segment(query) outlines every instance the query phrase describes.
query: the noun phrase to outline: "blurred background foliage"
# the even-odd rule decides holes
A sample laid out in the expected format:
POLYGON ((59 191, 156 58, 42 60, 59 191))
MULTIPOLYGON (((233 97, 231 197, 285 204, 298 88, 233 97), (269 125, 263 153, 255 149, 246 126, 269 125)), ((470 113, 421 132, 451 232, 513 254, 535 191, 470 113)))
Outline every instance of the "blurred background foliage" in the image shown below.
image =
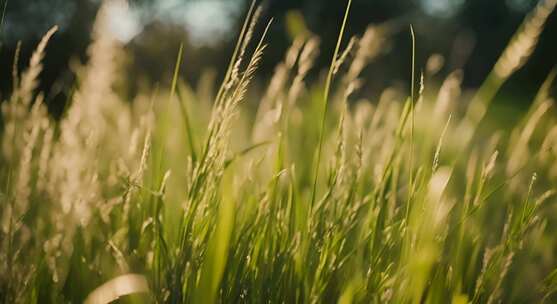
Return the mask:
MULTIPOLYGON (((389 32, 392 37, 382 47, 384 54, 365 71, 366 87, 361 93, 373 100, 387 86, 407 87, 410 77, 410 43, 408 27, 412 23, 417 34, 417 63, 419 68, 424 67, 429 56, 437 53, 443 55, 445 65, 439 74, 440 79, 456 69, 464 69, 464 87, 476 87, 482 82, 526 14, 538 2, 535 0, 355 0, 348 28, 348 35, 360 34, 370 25, 376 25, 389 32)), ((179 45, 184 42, 184 74, 193 86, 205 77, 221 77, 232 50, 242 20, 249 4, 249 0, 130 0, 129 10, 113 11, 114 33, 125 46, 126 56, 122 56, 126 74, 122 92, 134 97, 139 89, 168 84, 179 45)), ((24 66, 41 36, 53 25, 59 25, 61 29, 48 47, 40 89, 46 93, 46 101, 51 112, 56 116, 61 114, 75 79, 76 63, 87 61, 86 49, 90 40, 90 30, 101 0, 2 0, 5 12, 1 35, 0 64, 0 86, 3 97, 8 96, 12 85, 11 71, 18 42, 22 44, 20 65, 24 66)), ((297 33, 312 32, 322 39, 319 66, 326 66, 329 62, 346 1, 300 0, 265 0, 264 19, 274 18, 267 51, 260 73, 264 76, 270 76, 297 33)), ((542 81, 557 62, 557 16, 551 16, 537 48, 528 64, 507 83, 495 102, 517 110, 525 109, 542 81)))

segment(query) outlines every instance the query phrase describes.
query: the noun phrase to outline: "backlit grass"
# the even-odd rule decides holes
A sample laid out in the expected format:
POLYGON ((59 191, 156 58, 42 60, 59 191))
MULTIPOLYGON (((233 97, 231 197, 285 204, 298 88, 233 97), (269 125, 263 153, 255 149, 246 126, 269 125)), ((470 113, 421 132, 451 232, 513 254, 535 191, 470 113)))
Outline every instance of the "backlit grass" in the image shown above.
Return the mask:
POLYGON ((527 61, 557 0, 544 0, 527 17, 481 87, 470 94, 461 94, 461 71, 454 71, 440 84, 426 82, 436 72, 435 63, 415 63, 415 48, 408 51, 409 76, 414 80, 408 93, 386 88, 378 100, 358 100, 354 97, 365 80, 361 72, 379 53, 389 34, 376 25, 351 40, 342 33, 350 23, 349 4, 329 71, 315 81, 306 80, 319 51, 318 37, 298 36, 262 92, 250 92, 250 83, 257 79, 257 67, 264 58, 272 22, 259 20, 260 9, 251 6, 221 86, 208 83, 196 90, 182 80, 180 49, 171 87, 143 93, 130 103, 114 90, 120 47, 106 28, 106 4, 99 13, 87 64, 78 70, 78 85, 61 120, 55 121, 48 114, 37 86, 46 46, 56 27, 45 35, 24 72, 14 71, 14 92, 2 104, 0 175, 0 301, 4 303, 107 303, 118 298, 133 303, 494 303, 556 302, 557 278, 557 193, 557 134, 551 89, 556 73, 550 73, 518 125, 495 130, 481 127, 490 114, 488 106, 503 83, 527 61))

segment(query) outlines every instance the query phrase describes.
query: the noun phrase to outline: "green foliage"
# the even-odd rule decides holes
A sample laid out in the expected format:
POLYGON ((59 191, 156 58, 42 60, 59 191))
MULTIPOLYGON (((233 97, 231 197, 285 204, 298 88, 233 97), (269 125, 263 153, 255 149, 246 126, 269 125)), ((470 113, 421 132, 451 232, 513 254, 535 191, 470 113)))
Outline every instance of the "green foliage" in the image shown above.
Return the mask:
POLYGON ((557 127, 550 113, 553 102, 549 92, 555 73, 548 76, 530 110, 518 125, 498 130, 480 130, 492 95, 528 57, 547 16, 557 1, 543 1, 518 31, 516 41, 527 41, 529 48, 521 49, 512 43, 490 77, 469 104, 460 94, 459 72, 449 75, 441 86, 425 82, 433 71, 425 69, 419 90, 408 95, 387 89, 377 103, 350 100, 362 81, 359 76, 388 35, 374 27, 342 48, 342 29, 326 82, 307 83, 306 76, 313 66, 319 46, 318 39, 304 35, 296 39, 263 92, 247 93, 263 55, 270 22, 259 40, 252 41, 261 10, 251 6, 224 79, 214 98, 210 85, 193 89, 180 79, 182 49, 178 55, 173 82, 167 94, 156 91, 140 97, 131 104, 121 99, 112 89, 118 45, 111 37, 101 8, 87 65, 81 69, 78 88, 62 120, 54 122, 47 114, 40 94, 35 98, 36 78, 42 69, 40 59, 52 30, 45 38, 21 78, 16 72, 16 91, 3 105, 0 214, 0 301, 32 303, 65 302, 105 303, 119 298, 123 302, 218 303, 434 303, 551 302, 556 288, 556 245, 555 189, 550 188, 557 180, 557 127), (248 99, 258 100, 259 109, 254 113, 246 103, 248 99))

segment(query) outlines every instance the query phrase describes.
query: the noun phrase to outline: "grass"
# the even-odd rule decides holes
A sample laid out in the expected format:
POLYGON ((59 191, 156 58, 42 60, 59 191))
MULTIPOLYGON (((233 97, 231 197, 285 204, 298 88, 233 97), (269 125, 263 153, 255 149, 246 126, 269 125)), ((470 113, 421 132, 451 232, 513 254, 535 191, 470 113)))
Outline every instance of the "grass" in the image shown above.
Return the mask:
POLYGON ((180 78, 182 49, 179 53, 170 89, 146 93, 127 103, 113 89, 119 47, 106 28, 106 6, 100 11, 93 35, 89 63, 80 70, 77 89, 61 121, 54 121, 47 113, 36 84, 46 46, 55 29, 45 35, 26 70, 14 74, 15 91, 2 105, 0 195, 0 301, 31 303, 107 303, 117 299, 126 303, 162 302, 177 303, 431 303, 556 302, 557 283, 556 218, 557 130, 550 90, 556 73, 549 74, 532 105, 517 125, 495 130, 482 128, 481 122, 489 117, 489 104, 502 84, 528 60, 556 0, 541 1, 526 19, 485 82, 470 100, 461 95, 459 72, 451 73, 440 86, 423 81, 436 71, 425 69, 419 90, 415 91, 414 54, 420 43, 413 43, 411 94, 387 89, 378 102, 352 100, 362 81, 360 73, 376 56, 382 42, 390 38, 380 27, 370 27, 365 34, 346 43, 343 38, 344 28, 349 25, 349 3, 325 83, 305 81, 319 50, 317 37, 298 36, 263 93, 247 93, 266 48, 268 23, 262 36, 254 40, 260 10, 252 4, 224 80, 213 98, 194 90, 180 78), (255 112, 245 102, 246 97, 261 99, 255 112))

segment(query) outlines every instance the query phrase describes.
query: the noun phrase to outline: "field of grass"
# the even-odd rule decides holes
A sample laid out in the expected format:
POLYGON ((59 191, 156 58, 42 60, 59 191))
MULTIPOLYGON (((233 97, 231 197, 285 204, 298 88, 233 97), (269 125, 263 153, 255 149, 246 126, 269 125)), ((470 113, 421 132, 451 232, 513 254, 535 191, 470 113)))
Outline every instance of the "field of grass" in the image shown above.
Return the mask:
MULTIPOLYGON (((319 50, 319 38, 308 36, 297 38, 269 82, 257 93, 250 89, 270 36, 254 37, 256 26, 269 26, 255 7, 250 10, 222 86, 202 81, 196 89, 181 80, 181 49, 171 87, 143 93, 130 103, 113 90, 120 74, 116 62, 121 48, 106 28, 105 7, 99 12, 87 64, 78 69, 79 81, 61 121, 51 119, 36 89, 46 46, 56 27, 45 35, 24 72, 14 71, 14 93, 2 103, 0 171, 0 303, 108 303, 116 299, 125 303, 524 303, 557 302, 557 192, 557 126, 551 90, 556 73, 550 74, 518 124, 495 130, 483 126, 490 116, 489 105, 503 83, 527 61, 557 0, 544 0, 529 14, 481 87, 473 92, 461 92, 462 72, 454 71, 440 84, 427 82, 436 71, 434 58, 428 64, 414 63, 414 50, 408 50, 408 67, 414 81, 410 93, 387 88, 377 101, 355 100, 354 95, 366 80, 359 76, 389 38, 379 27, 370 27, 363 36, 350 39, 342 34, 350 19, 347 11, 330 69, 314 82, 306 80, 319 50)), ((415 39, 410 27, 408 39, 415 39)))

